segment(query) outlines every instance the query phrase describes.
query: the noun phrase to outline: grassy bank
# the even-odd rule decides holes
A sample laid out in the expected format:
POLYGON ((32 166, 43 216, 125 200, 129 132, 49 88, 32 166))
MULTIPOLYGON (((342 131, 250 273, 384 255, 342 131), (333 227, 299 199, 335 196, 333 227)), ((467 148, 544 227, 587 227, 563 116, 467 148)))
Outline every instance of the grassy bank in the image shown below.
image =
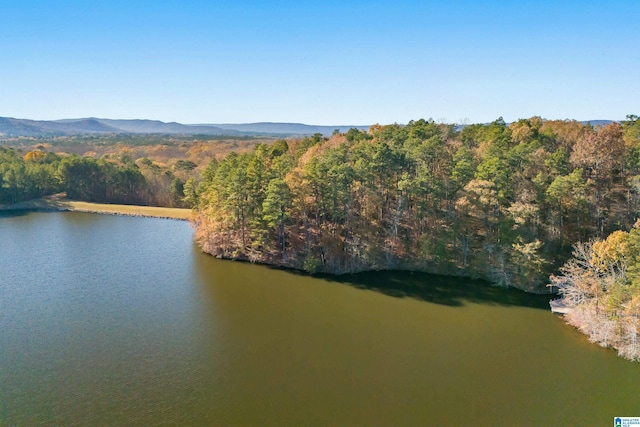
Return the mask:
POLYGON ((135 216, 166 218, 185 220, 190 219, 192 210, 188 209, 127 205, 105 204, 70 200, 60 195, 54 195, 46 197, 17 203, 8 205, 0 205, 0 210, 61 210, 105 214, 135 216))

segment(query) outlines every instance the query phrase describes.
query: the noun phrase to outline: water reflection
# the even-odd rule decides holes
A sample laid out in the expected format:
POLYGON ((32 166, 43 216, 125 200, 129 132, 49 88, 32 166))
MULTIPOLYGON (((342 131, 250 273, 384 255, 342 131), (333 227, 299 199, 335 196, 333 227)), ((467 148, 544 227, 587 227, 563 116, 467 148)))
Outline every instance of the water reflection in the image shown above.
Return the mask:
POLYGON ((633 414, 639 409, 640 371, 637 366, 591 344, 548 312, 545 298, 468 281, 421 274, 380 272, 338 277, 317 277, 251 264, 217 260, 198 251, 188 224, 174 221, 67 213, 36 214, 0 218, 0 425, 274 425, 601 425, 620 414, 633 414))
MULTIPOLYGON (((416 272, 392 271, 378 271, 338 276, 321 275, 313 276, 327 281, 341 283, 360 289, 376 291, 388 296, 402 298, 406 297, 432 303, 455 307, 462 307, 467 303, 537 308, 547 310, 549 309, 549 295, 542 295, 528 294, 516 289, 493 286, 483 281, 464 278, 455 278, 416 272)), ((292 274, 305 274, 292 271, 292 274)))
POLYGON ((0 210, 0 218, 7 218, 23 216, 27 215, 33 211, 25 210, 0 210))

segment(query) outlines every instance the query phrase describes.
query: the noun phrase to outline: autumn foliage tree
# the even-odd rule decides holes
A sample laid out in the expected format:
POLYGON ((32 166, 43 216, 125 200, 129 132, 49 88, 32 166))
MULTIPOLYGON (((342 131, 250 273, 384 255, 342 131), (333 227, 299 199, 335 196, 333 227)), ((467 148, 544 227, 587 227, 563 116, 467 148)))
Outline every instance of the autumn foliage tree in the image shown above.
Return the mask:
POLYGON ((567 305, 572 309, 566 316, 568 322, 581 330, 595 343, 616 348, 623 357, 640 361, 640 343, 638 339, 640 328, 640 221, 630 232, 618 231, 612 233, 605 239, 584 243, 577 243, 574 248, 573 256, 560 270, 561 275, 551 276, 551 286, 557 288, 567 305))
POLYGON ((547 122, 537 116, 507 125, 501 118, 487 125, 470 125, 461 129, 427 120, 410 121, 407 125, 372 126, 368 132, 353 130, 327 138, 316 136, 259 147, 247 154, 232 154, 214 165, 197 190, 199 210, 197 237, 205 250, 218 256, 278 264, 310 271, 342 273, 373 269, 409 269, 486 278, 500 284, 532 290, 543 290, 547 274, 569 256, 573 243, 590 235, 601 235, 629 225, 636 220, 637 193, 633 185, 639 167, 625 159, 633 149, 628 142, 626 127, 616 124, 595 128, 572 121, 547 122))

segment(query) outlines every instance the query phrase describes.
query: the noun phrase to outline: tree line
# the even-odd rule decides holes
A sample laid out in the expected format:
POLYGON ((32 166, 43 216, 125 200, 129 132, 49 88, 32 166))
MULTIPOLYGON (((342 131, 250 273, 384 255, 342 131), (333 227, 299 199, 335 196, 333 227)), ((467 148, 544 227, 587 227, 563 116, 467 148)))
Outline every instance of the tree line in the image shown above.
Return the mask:
POLYGON ((69 199, 94 202, 179 207, 189 207, 185 200, 184 190, 188 174, 196 165, 191 162, 178 161, 172 169, 160 167, 147 159, 139 159, 137 163, 125 155, 115 159, 97 159, 90 156, 62 155, 49 152, 43 149, 33 149, 24 154, 20 150, 0 147, 0 204, 9 204, 53 194, 65 191, 69 199))
POLYGON ((550 273, 568 259, 575 242, 606 236, 613 231, 628 229, 638 220, 640 177, 640 122, 635 115, 622 122, 595 127, 574 121, 550 121, 535 117, 508 124, 501 119, 488 124, 476 124, 462 127, 425 120, 412 121, 405 125, 372 126, 367 133, 353 128, 345 134, 335 133, 330 139, 319 136, 259 145, 250 153, 233 153, 208 165, 196 189, 187 196, 198 212, 196 237, 205 251, 219 257, 275 264, 314 272, 347 273, 373 269, 406 269, 482 278, 504 285, 535 291, 544 291, 550 273))

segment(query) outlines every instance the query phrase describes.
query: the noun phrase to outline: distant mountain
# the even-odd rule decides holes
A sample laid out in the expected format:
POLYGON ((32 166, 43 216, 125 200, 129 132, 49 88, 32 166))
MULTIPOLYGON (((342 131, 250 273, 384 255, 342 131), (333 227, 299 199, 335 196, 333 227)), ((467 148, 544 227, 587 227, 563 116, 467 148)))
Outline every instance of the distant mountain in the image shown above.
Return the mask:
POLYGON ((0 136, 9 137, 25 136, 30 137, 43 137, 100 134, 160 134, 193 135, 264 136, 278 136, 311 135, 317 133, 330 136, 337 128, 341 132, 345 132, 353 127, 363 130, 367 130, 369 126, 318 126, 293 123, 210 124, 183 124, 175 122, 170 123, 154 120, 119 120, 94 118, 66 119, 51 121, 41 121, 0 117, 0 136))
POLYGON ((43 127, 62 131, 75 133, 79 130, 89 133, 110 133, 117 132, 118 129, 100 121, 100 120, 92 118, 85 119, 80 119, 68 122, 44 121, 37 122, 43 127))
POLYGON ((90 119, 67 119, 55 121, 54 123, 63 123, 73 127, 76 131, 91 133, 92 129, 88 129, 82 124, 87 120, 95 121, 110 129, 112 133, 157 134, 176 134, 191 135, 195 134, 214 135, 235 135, 239 132, 226 130, 210 125, 187 125, 174 122, 167 123, 162 121, 137 119, 131 120, 120 120, 92 118, 90 119))
POLYGON ((114 133, 119 131, 117 129, 102 123, 95 119, 81 119, 70 122, 42 121, 29 120, 25 119, 4 118, 0 117, 0 135, 9 136, 31 136, 35 137, 42 136, 55 136, 79 134, 94 133, 114 133))
POLYGON ((589 123, 593 126, 601 126, 606 125, 617 121, 611 120, 587 120, 585 121, 581 121, 580 123, 584 125, 588 123, 589 123))
POLYGON ((230 129, 242 132, 250 132, 264 134, 299 135, 311 135, 318 133, 327 136, 331 135, 336 129, 343 133, 352 128, 356 128, 360 130, 368 130, 370 126, 350 126, 346 125, 332 126, 309 125, 297 123, 286 123, 258 122, 260 123, 236 124, 214 124, 213 126, 223 129, 230 129))

